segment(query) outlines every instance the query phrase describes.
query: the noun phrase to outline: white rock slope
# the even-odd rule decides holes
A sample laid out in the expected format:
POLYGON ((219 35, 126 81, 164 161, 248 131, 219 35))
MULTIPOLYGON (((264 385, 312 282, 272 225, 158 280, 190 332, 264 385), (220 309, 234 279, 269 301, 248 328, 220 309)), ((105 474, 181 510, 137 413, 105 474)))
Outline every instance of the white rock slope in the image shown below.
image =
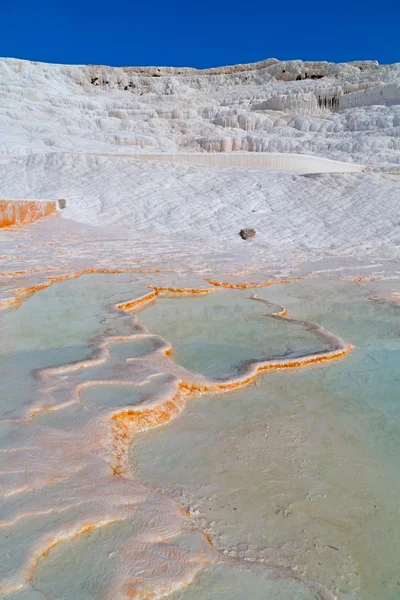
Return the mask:
POLYGON ((400 154, 400 64, 380 66, 375 60, 341 64, 314 62, 266 60, 258 63, 198 71, 190 68, 77 66, 43 64, 4 58, 0 62, 0 197, 29 198, 67 198, 68 206, 65 216, 95 225, 118 225, 125 228, 147 230, 165 235, 193 238, 193 234, 207 238, 217 232, 232 238, 242 226, 255 226, 260 240, 272 244, 324 249, 341 247, 376 248, 399 243, 400 154), (340 171, 332 174, 302 175, 311 171, 340 171), (375 173, 362 173, 363 167, 375 173))

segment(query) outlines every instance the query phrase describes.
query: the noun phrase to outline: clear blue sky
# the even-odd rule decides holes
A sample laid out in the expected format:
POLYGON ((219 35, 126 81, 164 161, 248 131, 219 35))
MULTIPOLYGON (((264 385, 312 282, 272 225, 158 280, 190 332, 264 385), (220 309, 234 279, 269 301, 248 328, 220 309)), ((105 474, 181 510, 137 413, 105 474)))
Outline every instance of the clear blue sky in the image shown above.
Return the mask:
POLYGON ((336 0, 325 2, 317 0, 115 0, 0 0, 0 55, 48 62, 120 65, 163 65, 204 67, 255 61, 270 57, 281 59, 300 58, 306 60, 346 61, 360 59, 376 59, 381 63, 400 62, 400 0, 336 0))

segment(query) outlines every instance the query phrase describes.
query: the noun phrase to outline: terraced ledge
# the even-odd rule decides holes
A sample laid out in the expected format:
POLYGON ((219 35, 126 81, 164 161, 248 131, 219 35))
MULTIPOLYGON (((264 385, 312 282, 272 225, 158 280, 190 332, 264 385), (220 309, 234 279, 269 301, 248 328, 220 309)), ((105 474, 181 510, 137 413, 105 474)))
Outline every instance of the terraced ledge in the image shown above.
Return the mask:
POLYGON ((304 174, 311 173, 357 173, 366 172, 370 170, 367 166, 354 163, 338 161, 316 156, 299 154, 271 152, 242 152, 228 148, 224 152, 192 152, 188 153, 178 152, 117 154, 93 153, 84 153, 96 156, 107 156, 115 158, 129 158, 142 161, 161 161, 177 163, 186 163, 198 165, 222 167, 231 167, 251 169, 267 169, 304 174))
MULTIPOLYGON (((44 281, 28 287, 15 288, 7 291, 13 296, 0 298, 0 311, 20 305, 24 298, 28 297, 35 293, 47 288, 56 283, 72 279, 76 279, 84 275, 91 274, 119 274, 131 272, 134 273, 159 273, 159 270, 146 270, 136 269, 132 271, 113 269, 89 269, 82 270, 53 276, 46 276, 44 281)), ((140 298, 136 298, 127 305, 123 302, 119 308, 132 309, 137 305, 153 300, 159 292, 157 286, 148 286, 155 290, 140 298)), ((10 278, 35 272, 37 269, 32 270, 0 273, 0 277, 10 278)), ((168 288, 158 288, 165 292, 168 288)), ((191 293, 197 293, 198 291, 188 291, 191 293)))
MULTIPOLYGON (((218 381, 187 370, 171 360, 171 344, 144 328, 136 317, 135 334, 99 338, 92 340, 93 351, 89 359, 38 371, 39 392, 37 400, 20 420, 15 420, 14 425, 21 428, 21 446, 14 449, 12 469, 25 474, 21 483, 14 482, 6 492, 17 497, 22 492, 32 489, 36 492, 19 503, 14 502, 11 512, 0 526, 6 530, 25 517, 46 514, 61 514, 73 507, 79 507, 73 519, 42 531, 26 545, 21 562, 13 574, 0 584, 0 593, 4 594, 27 588, 35 589, 35 571, 40 561, 56 545, 115 522, 135 523, 135 532, 129 542, 120 549, 117 569, 107 597, 124 599, 165 598, 175 591, 190 584, 194 577, 209 563, 217 564, 231 560, 218 553, 207 536, 192 523, 186 513, 170 497, 148 489, 134 481, 128 462, 128 451, 135 434, 165 424, 183 411, 188 397, 192 395, 223 393, 249 384, 261 371, 294 368, 344 357, 354 347, 315 323, 285 318, 285 307, 277 307, 277 311, 262 318, 280 319, 310 329, 329 349, 311 354, 306 353, 249 363, 233 378, 218 381), (127 385, 139 387, 151 383, 156 376, 166 378, 156 391, 136 404, 120 406, 100 406, 85 412, 74 429, 67 432, 35 423, 35 416, 74 405, 82 405, 81 392, 85 387, 127 385), (110 347, 121 342, 148 341, 147 352, 124 360, 110 352, 110 347), (192 541, 190 547, 178 541, 189 535, 192 541), (35 457, 34 465, 29 457, 33 448, 35 457), (98 376, 93 376, 93 367, 99 367, 98 376), (55 461, 54 448, 60 453, 55 461), (85 471, 84 482, 78 477, 85 471)), ((157 301, 157 294, 188 294, 219 292, 217 287, 199 290, 181 287, 167 288, 150 286, 151 292, 113 306, 111 310, 129 312, 145 303, 157 301)), ((334 596, 326 589, 289 570, 276 568, 276 577, 296 579, 316 593, 321 600, 333 600, 334 596)), ((79 276, 75 274, 52 278, 48 283, 79 276)), ((27 289, 30 295, 46 286, 40 285, 27 289)), ((253 296, 248 299, 271 305, 268 301, 253 296)), ((24 297, 24 289, 18 289, 18 298, 24 297)), ((232 561, 236 565, 246 566, 240 561, 232 561)))
POLYGON ((245 289, 267 287, 276 284, 276 285, 287 284, 297 282, 301 280, 301 278, 268 280, 264 281, 256 282, 242 282, 224 281, 213 279, 206 278, 205 281, 213 286, 218 287, 229 289, 245 289))

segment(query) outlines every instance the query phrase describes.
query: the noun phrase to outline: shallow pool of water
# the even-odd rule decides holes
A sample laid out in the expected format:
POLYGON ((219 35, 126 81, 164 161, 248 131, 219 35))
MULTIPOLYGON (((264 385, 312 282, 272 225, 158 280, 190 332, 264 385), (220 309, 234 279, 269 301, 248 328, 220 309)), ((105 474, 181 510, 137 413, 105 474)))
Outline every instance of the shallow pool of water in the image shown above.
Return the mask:
POLYGON ((369 290, 351 284, 311 281, 250 291, 222 290, 208 296, 161 298, 129 315, 114 306, 148 293, 152 278, 124 275, 90 275, 56 284, 26 299, 20 307, 1 313, 0 481, 3 497, 0 578, 0 595, 8 600, 109 600, 124 591, 134 597, 168 590, 174 600, 238 599, 307 600, 332 597, 319 593, 317 582, 351 600, 397 600, 400 592, 400 557, 399 492, 400 408, 398 400, 399 310, 394 304, 369 300, 369 290), (236 392, 188 397, 185 409, 179 381, 191 371, 192 381, 204 381, 204 376, 223 381, 238 374, 250 362, 323 352, 330 346, 305 324, 290 322, 290 317, 315 321, 357 347, 346 358, 319 366, 269 372, 236 392), (143 417, 136 429, 118 428, 118 414, 127 414, 129 425, 143 409, 143 417), (287 321, 270 317, 282 304, 289 312, 287 321), (122 464, 133 435, 129 471, 122 464), (253 291, 271 304, 251 300, 253 291), (168 347, 159 336, 172 344, 172 358, 167 357, 168 347), (150 423, 154 430, 136 433, 150 423))
POLYGON ((400 450, 400 405, 398 398, 400 351, 400 315, 398 307, 371 301, 366 291, 351 284, 305 282, 290 286, 275 286, 258 291, 260 295, 288 308, 289 314, 316 321, 357 346, 347 358, 326 365, 266 374, 254 384, 233 393, 192 399, 181 417, 166 426, 135 437, 131 455, 132 465, 140 480, 174 497, 188 509, 195 520, 210 535, 217 547, 228 555, 289 567, 349 598, 397 600, 400 594, 400 524, 398 502, 400 491, 400 475, 397 458, 400 450))
POLYGON ((140 322, 152 332, 156 332, 172 344, 174 360, 187 369, 217 379, 226 379, 237 374, 243 365, 252 361, 260 361, 281 357, 297 356, 305 352, 317 352, 327 348, 315 335, 303 326, 273 319, 267 316, 280 310, 279 304, 269 306, 251 299, 253 292, 248 290, 222 290, 212 295, 178 298, 163 298, 140 314, 140 322))

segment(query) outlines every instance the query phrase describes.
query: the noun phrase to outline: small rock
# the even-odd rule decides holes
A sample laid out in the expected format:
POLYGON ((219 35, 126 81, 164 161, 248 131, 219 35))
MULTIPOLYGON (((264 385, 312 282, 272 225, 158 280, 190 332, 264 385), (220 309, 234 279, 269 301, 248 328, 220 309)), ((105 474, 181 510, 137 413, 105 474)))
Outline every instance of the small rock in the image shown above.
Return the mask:
POLYGON ((60 199, 59 198, 58 203, 60 209, 64 209, 66 206, 66 200, 64 199, 60 199))
POLYGON ((254 229, 250 228, 245 228, 240 231, 239 234, 240 235, 242 239, 246 240, 252 238, 256 235, 256 231, 254 229))

